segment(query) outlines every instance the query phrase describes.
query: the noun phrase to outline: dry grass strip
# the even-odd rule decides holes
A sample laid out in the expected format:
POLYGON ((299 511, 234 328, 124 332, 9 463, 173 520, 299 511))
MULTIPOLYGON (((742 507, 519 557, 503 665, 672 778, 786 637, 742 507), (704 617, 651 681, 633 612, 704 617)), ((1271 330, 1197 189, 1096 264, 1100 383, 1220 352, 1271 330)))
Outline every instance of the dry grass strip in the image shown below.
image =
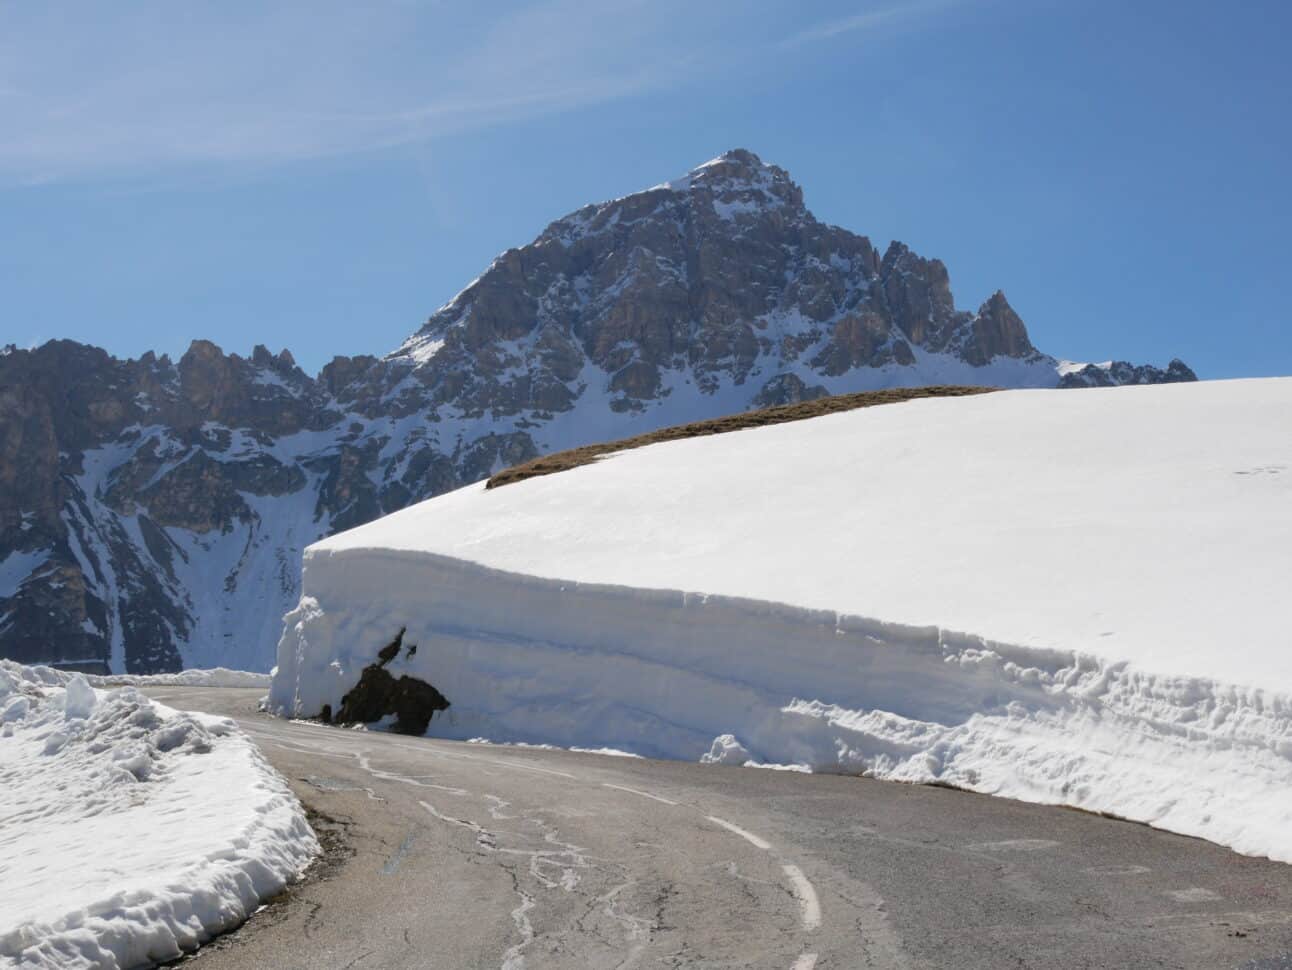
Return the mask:
POLYGON ((489 489, 589 464, 608 454, 637 448, 656 443, 717 434, 808 419, 833 413, 924 398, 966 396, 991 392, 997 388, 973 386, 935 385, 921 387, 889 389, 823 397, 809 401, 757 410, 670 427, 629 438, 584 446, 540 457, 501 471, 490 478, 485 486, 489 489))

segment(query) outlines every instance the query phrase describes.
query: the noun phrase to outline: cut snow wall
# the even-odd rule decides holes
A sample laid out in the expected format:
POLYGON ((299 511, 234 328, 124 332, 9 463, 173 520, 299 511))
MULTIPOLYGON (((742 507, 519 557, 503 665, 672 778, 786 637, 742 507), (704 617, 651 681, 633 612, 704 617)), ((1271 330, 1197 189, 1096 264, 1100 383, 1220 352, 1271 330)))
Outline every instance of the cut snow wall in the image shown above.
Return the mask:
POLYGON ((1105 812, 1230 846, 1238 851, 1292 862, 1292 696, 1194 678, 1159 676, 1085 655, 1012 646, 934 628, 917 628, 751 600, 563 582, 499 571, 428 553, 355 549, 307 551, 302 602, 287 618, 270 695, 271 709, 285 716, 312 716, 338 702, 402 626, 416 654, 401 654, 388 669, 426 680, 446 696, 452 706, 431 721, 430 736, 623 749, 650 756, 697 761, 709 751, 747 751, 750 760, 915 782, 938 782, 1002 796, 1105 812))

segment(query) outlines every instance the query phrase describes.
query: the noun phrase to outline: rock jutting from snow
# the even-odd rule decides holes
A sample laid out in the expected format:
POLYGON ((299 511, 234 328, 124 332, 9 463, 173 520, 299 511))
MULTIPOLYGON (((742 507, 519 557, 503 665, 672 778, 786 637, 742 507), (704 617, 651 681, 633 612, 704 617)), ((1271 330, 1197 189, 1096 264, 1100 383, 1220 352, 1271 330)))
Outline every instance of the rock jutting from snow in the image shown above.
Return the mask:
POLYGON ((324 722, 343 725, 366 724, 388 721, 393 732, 417 736, 425 733, 434 714, 449 709, 450 703, 437 689, 423 679, 405 674, 395 678, 387 668, 400 659, 401 649, 405 650, 405 659, 415 656, 416 645, 403 646, 405 630, 401 630, 387 646, 378 651, 376 661, 364 668, 356 685, 343 696, 335 714, 330 705, 325 705, 319 715, 324 722))
POLYGON ((735 149, 670 183, 582 209, 554 222, 527 246, 506 251, 391 355, 335 358, 312 378, 289 355, 258 347, 245 358, 198 339, 178 361, 150 354, 128 361, 71 341, 0 350, 0 656, 100 672, 152 673, 193 666, 269 669, 283 614, 299 600, 301 552, 307 544, 544 453, 743 410, 852 391, 936 383, 1045 387, 1192 379, 1187 367, 1069 366, 1033 348, 1021 319, 998 292, 975 313, 956 309, 946 267, 894 241, 881 253, 866 237, 817 221, 786 171, 735 149))

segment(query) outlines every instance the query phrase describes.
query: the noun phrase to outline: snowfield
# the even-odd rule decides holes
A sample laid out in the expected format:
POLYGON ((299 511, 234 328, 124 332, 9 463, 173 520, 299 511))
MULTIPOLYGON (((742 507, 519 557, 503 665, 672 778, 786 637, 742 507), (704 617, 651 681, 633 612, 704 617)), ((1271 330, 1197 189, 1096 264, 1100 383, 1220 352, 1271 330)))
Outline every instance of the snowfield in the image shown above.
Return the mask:
POLYGON ((1292 378, 1067 391, 1010 391, 970 398, 920 400, 620 453, 589 466, 496 489, 473 485, 315 544, 306 551, 302 601, 287 617, 269 702, 279 714, 310 716, 339 701, 402 627, 408 646, 386 670, 427 679, 452 703, 430 723, 433 736, 623 749, 646 755, 739 764, 784 765, 955 785, 997 795, 1108 812, 1292 863, 1292 378))
POLYGON ((218 688, 260 688, 270 686, 271 679, 268 674, 219 667, 208 669, 187 669, 176 673, 141 675, 118 674, 100 675, 85 675, 91 685, 100 687, 135 686, 176 686, 218 688))
POLYGON ((84 677, 0 661, 0 866, 5 890, 0 894, 0 968, 125 970, 172 959, 245 920, 261 902, 302 872, 319 849, 297 800, 252 744, 229 719, 177 712, 150 700, 131 687, 108 691, 94 689, 84 677))

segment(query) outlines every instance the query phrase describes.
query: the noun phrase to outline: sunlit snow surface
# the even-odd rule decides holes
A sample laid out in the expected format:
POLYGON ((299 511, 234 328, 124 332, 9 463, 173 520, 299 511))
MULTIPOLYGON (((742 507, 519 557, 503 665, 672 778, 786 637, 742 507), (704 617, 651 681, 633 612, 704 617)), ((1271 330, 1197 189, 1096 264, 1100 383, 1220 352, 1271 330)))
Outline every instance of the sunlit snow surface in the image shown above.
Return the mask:
POLYGON ((1286 587, 1292 572, 1292 379, 1068 391, 1012 391, 972 398, 923 400, 623 453, 583 468, 490 491, 475 485, 318 543, 306 553, 303 603, 287 619, 271 701, 283 713, 309 713, 338 700, 401 626, 418 651, 394 667, 432 681, 453 705, 432 722, 431 734, 622 749, 666 757, 782 764, 924 781, 1110 812, 1292 862, 1292 627, 1286 587))
POLYGON ((317 851, 317 843, 293 794, 229 719, 177 712, 150 700, 133 688, 98 691, 82 677, 0 661, 0 874, 0 968, 128 968, 171 959, 240 922, 302 870, 317 851))
POLYGON ((87 675, 88 682, 95 687, 145 686, 174 686, 216 688, 268 688, 271 676, 262 673, 221 668, 190 669, 168 674, 134 675, 87 675))

